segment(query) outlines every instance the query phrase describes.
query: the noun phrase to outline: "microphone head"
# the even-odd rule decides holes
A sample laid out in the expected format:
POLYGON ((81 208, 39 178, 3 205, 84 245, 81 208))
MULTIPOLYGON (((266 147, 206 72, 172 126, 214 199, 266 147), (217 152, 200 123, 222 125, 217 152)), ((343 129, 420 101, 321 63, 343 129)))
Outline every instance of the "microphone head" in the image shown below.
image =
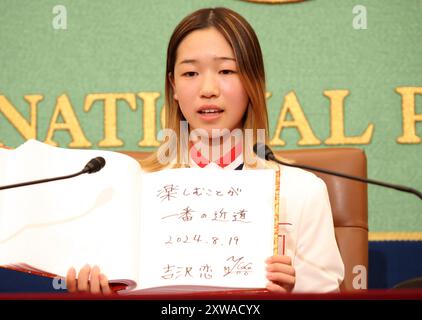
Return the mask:
POLYGON ((89 173, 89 174, 97 172, 102 169, 105 165, 105 159, 102 157, 98 157, 91 159, 86 165, 83 170, 83 173, 89 173))
POLYGON ((272 151, 266 144, 261 143, 257 143, 253 146, 253 150, 258 156, 259 157, 266 160, 274 160, 275 158, 275 157, 272 151))

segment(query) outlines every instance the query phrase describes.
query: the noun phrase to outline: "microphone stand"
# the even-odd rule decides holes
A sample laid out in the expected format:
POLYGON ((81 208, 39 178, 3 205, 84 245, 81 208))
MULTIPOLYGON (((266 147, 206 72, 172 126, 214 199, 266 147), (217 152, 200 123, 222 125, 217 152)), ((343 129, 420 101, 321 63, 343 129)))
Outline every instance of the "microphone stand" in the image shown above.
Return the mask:
POLYGON ((97 157, 90 160, 83 169, 79 172, 72 174, 64 176, 57 177, 37 180, 25 182, 9 185, 4 186, 0 186, 0 190, 2 190, 14 188, 31 185, 60 180, 71 178, 78 176, 85 173, 89 173, 90 174, 98 171, 102 169, 105 165, 105 159, 101 157, 97 157))
POLYGON ((9 185, 4 186, 0 186, 0 190, 8 189, 13 188, 31 185, 48 182, 53 181, 66 179, 78 176, 86 172, 83 170, 79 172, 74 174, 59 177, 43 179, 32 181, 20 183, 9 185))
POLYGON ((283 165, 288 166, 311 170, 331 175, 337 176, 348 179, 357 181, 381 186, 413 194, 422 199, 422 193, 415 189, 410 187, 392 184, 371 179, 363 178, 349 175, 324 169, 306 165, 296 164, 290 164, 282 161, 277 158, 268 146, 259 146, 255 145, 254 150, 259 156, 261 152, 257 152, 260 148, 265 148, 265 160, 271 160, 283 165))

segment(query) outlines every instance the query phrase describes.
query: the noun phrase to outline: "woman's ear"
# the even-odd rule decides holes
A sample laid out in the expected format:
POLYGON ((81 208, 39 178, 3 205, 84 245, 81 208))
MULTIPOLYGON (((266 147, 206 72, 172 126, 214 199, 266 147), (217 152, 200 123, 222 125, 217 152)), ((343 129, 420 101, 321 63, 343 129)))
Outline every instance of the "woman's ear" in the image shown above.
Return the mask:
POLYGON ((173 98, 177 101, 178 99, 175 86, 174 82, 174 78, 172 73, 170 71, 168 74, 168 78, 173 90, 174 94, 173 93, 173 98))

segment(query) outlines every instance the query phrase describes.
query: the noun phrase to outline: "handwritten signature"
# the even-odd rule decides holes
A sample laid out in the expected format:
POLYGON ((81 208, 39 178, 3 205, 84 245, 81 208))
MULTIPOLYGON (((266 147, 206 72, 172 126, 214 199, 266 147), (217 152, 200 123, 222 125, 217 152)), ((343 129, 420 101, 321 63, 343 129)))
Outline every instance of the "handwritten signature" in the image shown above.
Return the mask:
POLYGON ((234 274, 238 275, 243 273, 243 275, 247 276, 251 271, 252 273, 252 263, 250 262, 245 262, 244 257, 240 257, 236 258, 235 256, 231 256, 225 261, 232 262, 232 265, 226 266, 224 268, 224 273, 223 277, 228 275, 230 274, 234 274))

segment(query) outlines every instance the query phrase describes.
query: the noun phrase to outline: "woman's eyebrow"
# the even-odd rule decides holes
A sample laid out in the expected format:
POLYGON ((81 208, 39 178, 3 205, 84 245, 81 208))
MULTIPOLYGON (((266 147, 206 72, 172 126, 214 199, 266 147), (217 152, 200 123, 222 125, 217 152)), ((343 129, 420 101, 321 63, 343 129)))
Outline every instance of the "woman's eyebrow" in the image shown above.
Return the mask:
MULTIPOLYGON (((199 61, 195 59, 185 59, 181 61, 180 60, 179 64, 197 64, 199 61)), ((229 57, 214 57, 213 60, 219 60, 226 61, 224 60, 236 61, 236 59, 229 57)))

